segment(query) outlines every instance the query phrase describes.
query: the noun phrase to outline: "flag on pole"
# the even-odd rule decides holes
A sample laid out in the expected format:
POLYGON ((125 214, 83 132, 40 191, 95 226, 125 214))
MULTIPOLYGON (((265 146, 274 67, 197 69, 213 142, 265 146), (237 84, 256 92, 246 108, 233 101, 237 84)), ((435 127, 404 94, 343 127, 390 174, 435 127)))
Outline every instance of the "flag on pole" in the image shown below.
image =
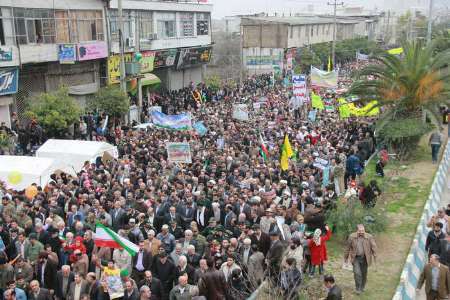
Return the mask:
POLYGON ((285 134, 284 143, 284 148, 286 149, 286 153, 289 159, 290 158, 293 156, 293 151, 287 134, 285 134))
POLYGON ((323 102, 320 96, 315 94, 316 93, 312 92, 311 97, 311 99, 312 107, 315 108, 319 110, 324 110, 325 107, 323 102))
POLYGON ((282 152, 280 160, 280 165, 282 170, 284 171, 288 170, 289 166, 288 156, 286 148, 284 143, 283 142, 282 148, 282 152))
POLYGON ((269 153, 264 140, 263 139, 261 134, 259 134, 260 144, 260 153, 264 160, 265 161, 267 161, 269 154, 269 153))
POLYGON ((119 235, 111 229, 102 224, 98 223, 96 225, 96 231, 94 237, 94 242, 96 246, 101 247, 124 249, 133 257, 139 250, 139 246, 124 238, 119 235))

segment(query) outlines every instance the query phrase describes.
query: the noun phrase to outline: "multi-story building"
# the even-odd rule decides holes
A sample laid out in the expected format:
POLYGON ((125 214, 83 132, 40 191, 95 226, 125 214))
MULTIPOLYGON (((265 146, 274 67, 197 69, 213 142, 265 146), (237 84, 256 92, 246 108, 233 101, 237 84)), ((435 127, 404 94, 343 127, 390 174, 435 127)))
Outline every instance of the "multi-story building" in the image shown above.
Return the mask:
POLYGON ((25 108, 26 102, 38 93, 52 91, 64 84, 69 88, 69 92, 82 102, 87 94, 93 93, 98 89, 103 61, 108 55, 106 39, 106 28, 104 20, 104 2, 100 0, 55 1, 45 0, 18 0, 12 1, 0 0, 1 21, 0 27, 0 120, 9 123, 10 105, 21 114, 25 108))
MULTIPOLYGON (((244 17, 241 22, 243 37, 243 65, 249 73, 259 73, 272 72, 276 69, 289 69, 292 65, 292 58, 293 54, 297 48, 319 43, 330 42, 333 40, 333 18, 329 16, 302 16, 288 17, 266 16, 264 17, 244 17)), ((367 37, 374 40, 379 29, 378 22, 378 16, 366 16, 362 17, 338 17, 337 23, 336 40, 342 40, 351 39, 359 37, 367 37)))
MULTIPOLYGON (((162 84, 169 90, 175 90, 183 88, 191 83, 198 83, 202 81, 205 63, 210 61, 212 44, 211 35, 211 17, 212 5, 206 1, 190 0, 175 0, 167 1, 145 0, 123 0, 124 31, 123 35, 127 62, 133 59, 133 53, 142 53, 141 70, 141 77, 145 80, 139 80, 138 91, 146 97, 145 84, 160 79, 162 84), (147 74, 150 71, 152 75, 147 74)), ((111 54, 108 60, 108 84, 117 83, 120 75, 119 66, 119 32, 117 0, 111 0, 107 16, 111 39, 110 44, 111 54)))
MULTIPOLYGON (((21 116, 31 98, 39 93, 53 91, 63 85, 67 86, 70 94, 83 104, 89 94, 95 93, 101 85, 118 84, 120 75, 119 60, 118 0, 0 0, 0 120, 9 123, 11 110, 16 110, 21 116)), ((140 87, 160 81, 167 88, 172 90, 182 88, 192 82, 199 83, 202 79, 203 71, 202 66, 210 60, 211 52, 211 17, 212 5, 203 0, 122 0, 124 28, 123 36, 126 62, 133 62, 135 56, 142 57, 138 71, 132 69, 127 75, 131 92, 141 101, 146 89, 140 87)))

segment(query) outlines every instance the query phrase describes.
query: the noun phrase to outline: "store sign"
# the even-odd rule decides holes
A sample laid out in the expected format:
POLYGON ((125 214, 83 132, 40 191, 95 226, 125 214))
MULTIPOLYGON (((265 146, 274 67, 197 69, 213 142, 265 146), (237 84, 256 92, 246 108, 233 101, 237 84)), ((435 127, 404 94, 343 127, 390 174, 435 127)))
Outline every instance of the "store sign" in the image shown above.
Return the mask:
POLYGON ((154 70, 155 52, 151 51, 142 51, 141 54, 142 54, 142 58, 140 62, 141 66, 141 73, 148 73, 153 71, 154 70))
POLYGON ((86 43, 82 43, 77 45, 78 59, 80 61, 92 60, 102 58, 104 58, 108 56, 108 52, 106 42, 100 41, 102 42, 86 43))
POLYGON ((76 60, 76 47, 75 45, 67 44, 61 44, 59 45, 58 46, 58 57, 60 64, 74 64, 76 60))
POLYGON ((154 68, 169 67, 174 65, 175 63, 176 58, 177 54, 177 49, 170 49, 168 50, 157 51, 155 52, 154 61, 154 68))
MULTIPOLYGON (((108 57, 107 66, 108 64, 108 84, 114 84, 120 82, 120 56, 117 54, 108 57)), ((140 62, 141 66, 141 73, 147 73, 152 72, 154 68, 155 52, 151 51, 141 51, 142 57, 140 62)), ((124 62, 132 62, 134 53, 124 53, 124 62)))
POLYGON ((193 48, 181 49, 178 59, 177 64, 177 69, 182 69, 187 68, 200 64, 209 62, 211 58, 211 47, 201 47, 197 48, 193 48))
POLYGON ((18 86, 18 82, 19 72, 17 68, 13 68, 15 69, 4 69, 0 70, 0 95, 4 95, 13 94, 17 92, 18 86))
POLYGON ((13 57, 12 50, 13 52, 12 47, 0 47, 0 61, 12 61, 12 55, 13 57))

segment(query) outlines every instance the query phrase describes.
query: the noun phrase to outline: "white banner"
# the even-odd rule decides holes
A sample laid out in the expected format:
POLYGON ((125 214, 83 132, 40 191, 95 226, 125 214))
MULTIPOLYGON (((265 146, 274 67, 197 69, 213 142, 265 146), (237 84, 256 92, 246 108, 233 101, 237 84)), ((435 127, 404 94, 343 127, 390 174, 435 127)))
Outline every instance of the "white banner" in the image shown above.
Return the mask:
POLYGON ((243 121, 247 121, 249 120, 248 109, 246 104, 235 104, 233 107, 233 112, 232 117, 235 119, 243 121))
POLYGON ((336 88, 337 86, 338 77, 338 73, 336 70, 329 72, 327 72, 311 66, 311 85, 328 88, 336 88))
POLYGON ((359 60, 365 61, 369 60, 369 55, 363 54, 359 53, 361 52, 356 52, 356 59, 359 60))

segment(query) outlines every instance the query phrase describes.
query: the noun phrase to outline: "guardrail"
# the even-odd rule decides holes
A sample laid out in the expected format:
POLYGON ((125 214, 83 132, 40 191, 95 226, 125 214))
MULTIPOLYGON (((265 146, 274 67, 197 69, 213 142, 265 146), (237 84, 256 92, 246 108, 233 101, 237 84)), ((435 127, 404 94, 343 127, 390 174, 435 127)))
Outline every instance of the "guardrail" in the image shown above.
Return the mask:
POLYGON ((444 152, 444 154, 434 179, 429 197, 424 207, 423 213, 418 225, 416 234, 415 236, 408 255, 400 278, 400 282, 394 295, 393 300, 412 300, 416 299, 416 289, 420 274, 428 260, 428 256, 425 250, 425 243, 427 235, 430 229, 426 225, 431 216, 436 213, 443 199, 443 193, 446 188, 446 180, 448 175, 450 163, 450 141, 449 141, 444 152))

